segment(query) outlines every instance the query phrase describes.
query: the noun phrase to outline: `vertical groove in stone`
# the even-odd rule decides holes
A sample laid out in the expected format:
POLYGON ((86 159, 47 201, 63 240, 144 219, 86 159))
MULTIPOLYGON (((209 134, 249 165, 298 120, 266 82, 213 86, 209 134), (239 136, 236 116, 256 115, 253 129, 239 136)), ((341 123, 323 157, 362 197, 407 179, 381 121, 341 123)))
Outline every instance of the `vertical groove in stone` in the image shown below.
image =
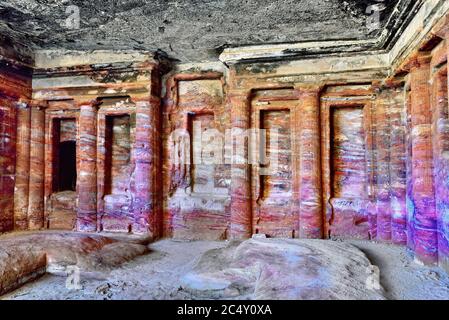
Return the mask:
POLYGON ((413 211, 413 222, 414 244, 415 254, 417 259, 425 263, 430 264, 437 262, 438 257, 437 230, 434 189, 432 135, 431 129, 432 117, 430 101, 430 90, 429 86, 430 70, 430 61, 428 57, 418 57, 412 66, 410 74, 411 84, 411 131, 412 153, 412 198, 408 209, 413 211))
POLYGON ((31 123, 31 110, 28 104, 19 104, 17 115, 17 136, 16 159, 16 176, 15 183, 14 206, 14 226, 16 230, 28 230, 28 209, 30 173, 30 145, 31 123))
POLYGON ((79 125, 79 152, 77 156, 79 165, 77 179, 78 202, 77 223, 77 229, 80 231, 93 232, 97 230, 97 175, 96 170, 97 126, 97 107, 95 101, 88 104, 83 104, 80 106, 79 125))
POLYGON ((299 221, 300 238, 316 238, 321 239, 323 234, 322 186, 321 171, 321 154, 320 150, 321 146, 320 135, 320 109, 319 100, 320 88, 310 88, 300 89, 300 96, 301 110, 300 117, 301 121, 300 132, 300 166, 301 170, 300 177, 300 208, 299 221))
POLYGON ((44 158, 45 154, 45 111, 39 106, 33 106, 31 109, 31 122, 30 155, 30 164, 29 193, 28 222, 30 230, 36 230, 44 228, 44 186, 45 164, 44 158))
MULTIPOLYGON (((251 237, 253 231, 252 226, 251 190, 250 175, 250 164, 248 164, 249 154, 248 145, 244 145, 244 156, 246 163, 234 163, 239 159, 233 159, 231 174, 231 207, 230 230, 230 239, 245 239, 251 237)), ((249 94, 244 93, 230 92, 228 95, 228 101, 231 105, 231 115, 232 129, 237 131, 241 130, 243 135, 249 129, 250 125, 249 94)))

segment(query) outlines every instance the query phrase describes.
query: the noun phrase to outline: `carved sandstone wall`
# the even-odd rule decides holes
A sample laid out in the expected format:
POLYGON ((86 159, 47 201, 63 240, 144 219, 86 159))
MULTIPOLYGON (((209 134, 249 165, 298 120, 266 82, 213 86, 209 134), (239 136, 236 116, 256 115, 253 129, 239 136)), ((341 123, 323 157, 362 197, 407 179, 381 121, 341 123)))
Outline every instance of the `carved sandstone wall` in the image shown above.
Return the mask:
POLYGON ((28 201, 27 197, 21 198, 15 197, 14 192, 15 186, 18 193, 25 192, 28 188, 29 157, 16 157, 16 151, 21 155, 27 153, 30 147, 30 108, 29 103, 31 96, 31 85, 32 69, 27 66, 2 58, 0 61, 0 232, 12 231, 15 227, 22 229, 27 229, 27 211, 28 201))
POLYGON ((27 209, 29 229, 75 229, 85 231, 112 231, 148 233, 156 237, 161 236, 162 228, 161 208, 162 195, 157 189, 161 184, 161 154, 160 76, 158 66, 149 55, 141 62, 120 63, 106 66, 102 64, 86 66, 65 67, 49 70, 35 70, 32 117, 31 125, 30 178, 29 197, 32 204, 27 209), (67 169, 72 162, 76 165, 73 181, 60 181, 72 173, 67 169), (66 142, 74 143, 73 151, 60 153, 66 142))
POLYGON ((225 82, 223 73, 205 71, 200 73, 190 72, 184 72, 168 76, 166 84, 166 96, 162 104, 163 120, 163 169, 164 183, 163 187, 164 203, 164 233, 168 236, 192 239, 226 239, 228 235, 229 224, 231 169, 225 160, 226 154, 224 147, 226 131, 230 129, 230 106, 225 103, 225 82))
POLYGON ((34 70, 32 100, 29 105, 31 73, 9 66, 3 66, 1 89, 1 167, 0 231, 53 228, 76 229, 80 231, 111 231, 147 233, 153 236, 189 239, 245 239, 256 233, 285 238, 355 238, 376 240, 409 246, 421 262, 449 265, 449 194, 447 46, 449 19, 444 16, 430 26, 423 27, 413 22, 397 44, 405 49, 387 53, 272 61, 239 59, 235 48, 229 61, 189 65, 175 64, 169 69, 165 61, 150 54, 102 57, 102 63, 89 62, 85 55, 71 64, 34 70), (60 179, 71 160, 77 166, 73 190, 60 179), (64 142, 74 142, 73 154, 60 152, 64 142), (407 41, 408 34, 418 34, 407 41))

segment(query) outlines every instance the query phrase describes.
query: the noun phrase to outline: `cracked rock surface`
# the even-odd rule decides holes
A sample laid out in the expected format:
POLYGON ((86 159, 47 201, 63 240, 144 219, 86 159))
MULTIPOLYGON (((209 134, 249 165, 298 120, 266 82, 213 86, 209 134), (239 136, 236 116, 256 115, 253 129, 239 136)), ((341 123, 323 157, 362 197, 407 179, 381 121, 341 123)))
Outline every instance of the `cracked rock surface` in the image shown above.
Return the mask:
POLYGON ((308 41, 361 40, 374 39, 379 36, 398 3, 411 0, 385 0, 380 4, 375 0, 265 0, 251 1, 229 0, 77 0, 0 0, 0 34, 7 36, 35 49, 58 49, 81 50, 107 49, 162 50, 172 57, 185 62, 206 60, 217 57, 221 47, 227 46, 308 41), (373 15, 369 8, 373 3, 379 5, 379 29, 372 30, 367 23, 373 15), (69 23, 79 11, 79 29, 76 23, 69 23))

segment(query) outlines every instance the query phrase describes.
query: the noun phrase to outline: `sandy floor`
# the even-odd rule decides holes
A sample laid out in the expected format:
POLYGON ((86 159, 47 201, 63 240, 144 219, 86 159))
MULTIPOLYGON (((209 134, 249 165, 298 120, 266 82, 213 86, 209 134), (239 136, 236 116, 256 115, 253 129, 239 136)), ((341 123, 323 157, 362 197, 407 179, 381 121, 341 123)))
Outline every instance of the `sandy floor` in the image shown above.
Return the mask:
POLYGON ((443 269, 436 267, 428 267, 422 266, 414 262, 411 256, 404 247, 376 243, 365 241, 349 241, 363 251, 373 264, 379 267, 380 271, 381 284, 385 289, 387 298, 394 300, 449 300, 449 276, 443 269))
MULTIPOLYGON (((66 286, 67 278, 48 275, 1 298, 4 299, 115 299, 188 299, 192 297, 179 286, 179 279, 193 268, 196 262, 203 253, 209 250, 226 246, 227 242, 211 242, 204 241, 190 242, 170 240, 164 240, 150 245, 152 252, 145 256, 140 257, 107 274, 94 279, 81 277, 82 290, 69 290, 66 286)), ((404 248, 400 247, 361 241, 349 241, 365 253, 372 262, 380 268, 382 285, 386 290, 388 299, 449 299, 449 276, 441 269, 420 266, 413 261, 404 248)))

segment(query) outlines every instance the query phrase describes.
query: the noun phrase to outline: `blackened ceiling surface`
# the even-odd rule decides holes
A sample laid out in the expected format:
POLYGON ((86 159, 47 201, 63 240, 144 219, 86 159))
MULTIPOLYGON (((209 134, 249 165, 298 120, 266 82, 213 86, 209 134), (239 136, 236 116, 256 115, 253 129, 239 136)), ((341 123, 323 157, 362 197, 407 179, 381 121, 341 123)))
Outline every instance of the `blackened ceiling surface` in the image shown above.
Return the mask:
POLYGON ((0 33, 34 49, 62 49, 79 50, 114 49, 161 50, 171 57, 184 62, 209 60, 217 57, 222 48, 246 45, 253 45, 294 42, 353 40, 369 44, 355 46, 354 50, 374 50, 386 48, 395 35, 399 33, 418 6, 419 0, 250 0, 0 0, 0 33), (76 23, 77 9, 80 17, 79 29, 76 23))

